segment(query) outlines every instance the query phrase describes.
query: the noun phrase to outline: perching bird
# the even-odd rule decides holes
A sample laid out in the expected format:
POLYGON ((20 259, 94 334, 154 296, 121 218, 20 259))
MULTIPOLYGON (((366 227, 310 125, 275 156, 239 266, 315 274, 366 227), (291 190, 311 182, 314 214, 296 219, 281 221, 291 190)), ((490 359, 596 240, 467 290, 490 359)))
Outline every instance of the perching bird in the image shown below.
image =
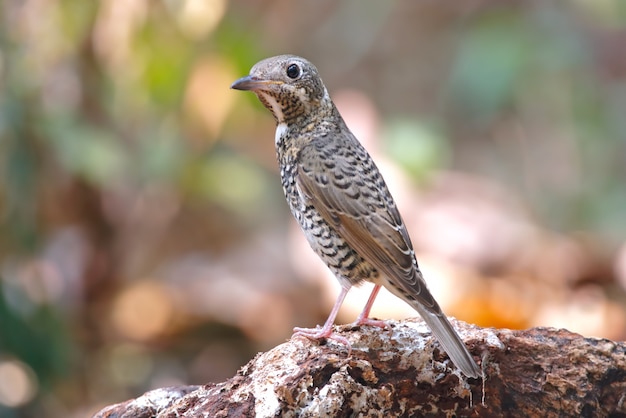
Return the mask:
POLYGON ((372 293, 356 324, 384 326, 385 322, 369 319, 369 312, 379 290, 383 286, 414 308, 423 318, 454 363, 469 377, 479 377, 480 371, 473 358, 428 289, 418 266, 408 233, 394 201, 378 169, 370 156, 348 128, 332 101, 314 65, 299 56, 282 55, 263 60, 253 66, 249 75, 233 82, 232 89, 253 91, 265 107, 271 111, 277 123, 275 142, 282 184, 288 204, 312 248, 339 280, 342 289, 324 327, 315 329, 295 328, 294 333, 313 339, 331 338, 350 346, 348 340, 332 332, 334 320, 350 288, 366 280, 375 283, 372 293))

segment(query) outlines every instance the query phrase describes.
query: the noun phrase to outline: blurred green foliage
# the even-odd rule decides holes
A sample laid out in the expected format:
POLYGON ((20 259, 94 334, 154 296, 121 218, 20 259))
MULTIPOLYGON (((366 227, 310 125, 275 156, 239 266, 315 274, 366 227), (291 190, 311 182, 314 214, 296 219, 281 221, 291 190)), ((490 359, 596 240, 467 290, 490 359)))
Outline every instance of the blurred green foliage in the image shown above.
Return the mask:
MULTIPOLYGON (((3 332, 2 349, 7 353, 19 353, 20 359, 30 365, 37 374, 40 384, 46 390, 51 390, 58 378, 65 378, 71 376, 76 370, 76 365, 71 360, 74 350, 72 338, 69 334, 67 319, 63 317, 57 308, 48 306, 35 306, 31 312, 18 311, 14 306, 7 306, 7 299, 11 298, 16 303, 20 303, 20 299, 26 295, 2 295, 0 302, 0 328, 3 332)), ((27 306, 31 304, 25 299, 21 304, 27 306)))

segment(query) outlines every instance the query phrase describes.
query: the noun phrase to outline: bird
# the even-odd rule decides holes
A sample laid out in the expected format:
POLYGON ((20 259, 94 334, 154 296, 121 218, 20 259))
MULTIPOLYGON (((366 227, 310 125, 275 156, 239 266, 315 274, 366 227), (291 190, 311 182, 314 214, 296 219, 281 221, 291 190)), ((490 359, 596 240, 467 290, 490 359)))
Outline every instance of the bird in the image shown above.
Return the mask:
POLYGON ((480 370, 472 356, 429 290, 418 265, 410 237, 394 200, 382 176, 370 155, 350 130, 334 104, 315 66, 304 58, 294 55, 279 55, 259 61, 251 69, 248 75, 237 80, 231 85, 232 89, 253 92, 274 117, 276 123, 275 144, 282 186, 288 205, 314 252, 318 255, 339 281, 341 290, 325 324, 320 328, 294 328, 294 336, 303 336, 313 340, 333 339, 351 348, 349 341, 344 337, 333 332, 333 326, 338 312, 351 287, 367 281, 374 283, 373 291, 355 324, 385 327, 388 323, 369 318, 370 311, 378 293, 382 286, 407 303, 419 313, 454 364, 467 376, 473 378, 480 376, 480 370))

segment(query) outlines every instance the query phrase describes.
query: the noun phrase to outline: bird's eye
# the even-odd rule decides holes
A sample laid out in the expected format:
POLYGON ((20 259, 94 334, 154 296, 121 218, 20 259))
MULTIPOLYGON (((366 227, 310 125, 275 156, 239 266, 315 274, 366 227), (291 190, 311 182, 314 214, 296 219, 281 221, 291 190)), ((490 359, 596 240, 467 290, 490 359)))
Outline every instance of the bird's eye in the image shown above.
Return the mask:
POLYGON ((286 73, 289 78, 294 79, 298 78, 300 76, 301 72, 301 71, 300 67, 296 64, 292 64, 287 67, 286 73))

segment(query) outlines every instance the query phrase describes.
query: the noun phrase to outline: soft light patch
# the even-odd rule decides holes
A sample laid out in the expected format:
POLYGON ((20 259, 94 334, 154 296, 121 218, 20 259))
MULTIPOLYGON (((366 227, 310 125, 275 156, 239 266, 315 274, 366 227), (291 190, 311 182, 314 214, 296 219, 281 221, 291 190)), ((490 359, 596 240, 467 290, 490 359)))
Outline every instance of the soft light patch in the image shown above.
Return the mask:
POLYGON ((261 91, 254 91, 259 97, 262 101, 270 105, 272 113, 275 117, 280 125, 284 120, 284 116, 281 105, 278 103, 274 97, 261 91))

